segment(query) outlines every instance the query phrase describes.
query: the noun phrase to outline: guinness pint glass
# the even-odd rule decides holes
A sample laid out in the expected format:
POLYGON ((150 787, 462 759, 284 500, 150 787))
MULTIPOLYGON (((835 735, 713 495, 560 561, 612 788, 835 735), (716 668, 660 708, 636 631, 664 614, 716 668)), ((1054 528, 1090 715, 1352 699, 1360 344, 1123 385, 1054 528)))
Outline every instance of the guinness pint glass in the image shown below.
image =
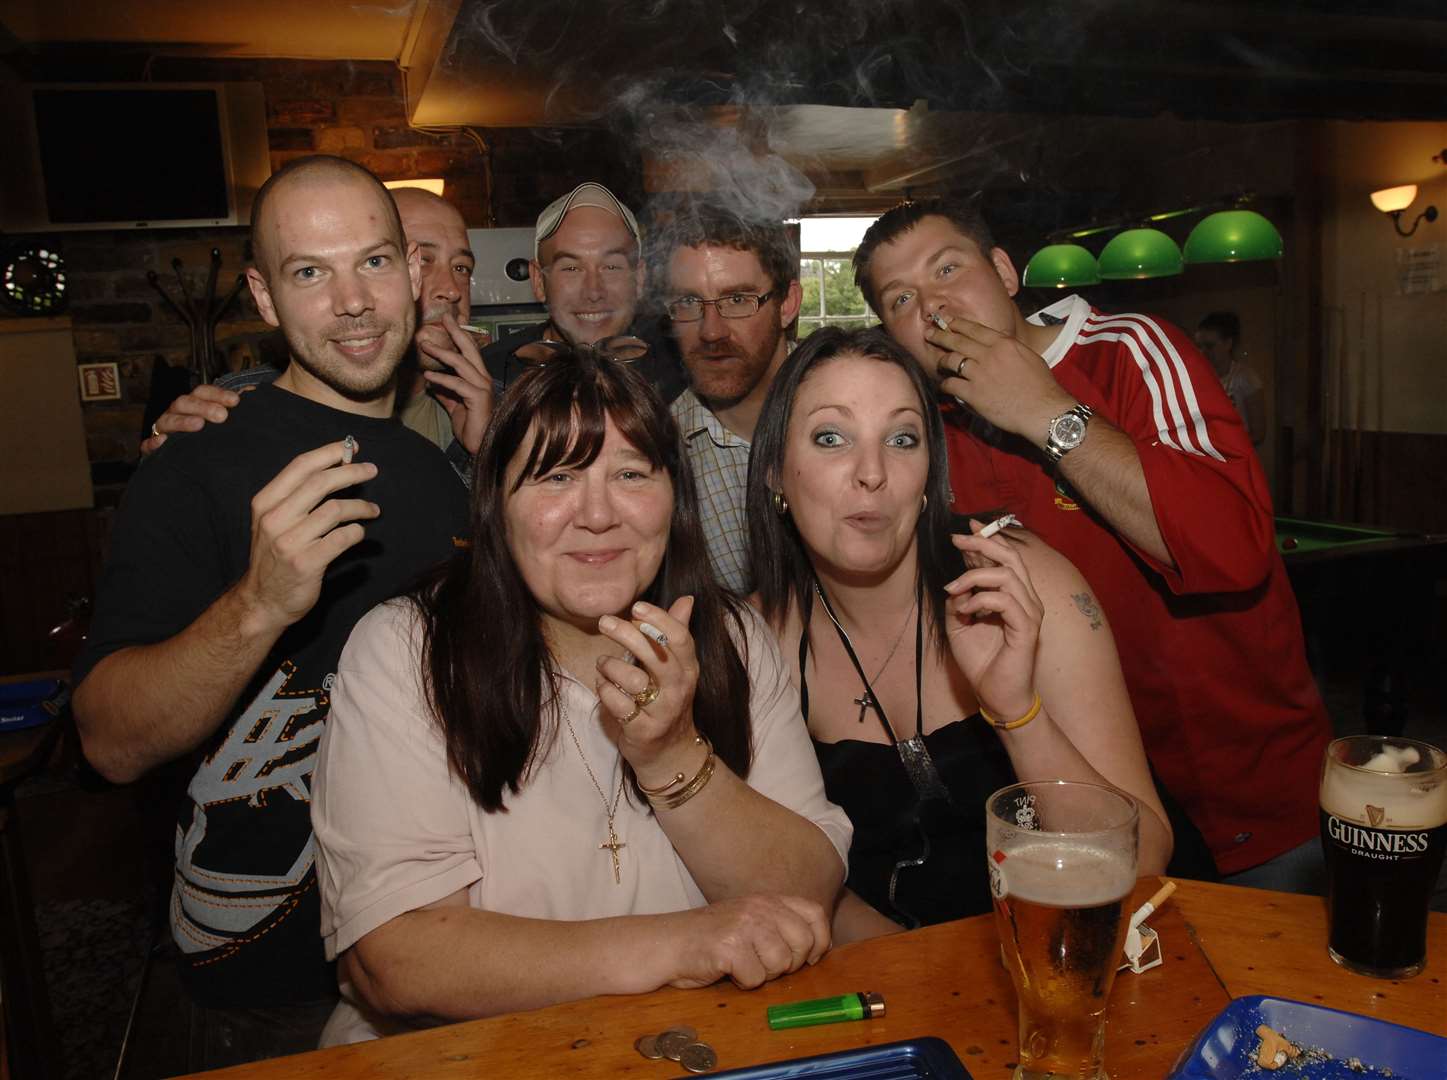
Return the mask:
POLYGON ((1120 961, 1128 914, 1127 903, 1136 879, 1139 811, 1132 797, 1105 786, 1061 781, 1021 783, 997 791, 987 799, 987 859, 1002 956, 1016 990, 1019 1015, 1019 1061, 1014 1080, 1102 1080, 1105 1016, 1108 996, 1120 961))
POLYGON ((1358 973, 1385 978, 1409 977, 1423 970, 1429 904, 1447 843, 1447 754, 1433 746, 1406 738, 1364 735, 1334 740, 1325 753, 1320 790, 1320 820, 1327 875, 1330 956, 1337 963, 1358 973))

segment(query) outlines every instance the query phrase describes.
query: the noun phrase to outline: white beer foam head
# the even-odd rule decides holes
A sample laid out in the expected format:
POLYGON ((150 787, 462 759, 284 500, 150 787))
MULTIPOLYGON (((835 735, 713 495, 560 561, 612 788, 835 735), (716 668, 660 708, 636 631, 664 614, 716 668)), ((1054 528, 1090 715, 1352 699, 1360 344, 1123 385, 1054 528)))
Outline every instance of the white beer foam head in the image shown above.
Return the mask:
MULTIPOLYGON (((1411 745, 1395 746, 1389 743, 1385 750, 1360 767, 1335 764, 1324 770, 1320 793, 1321 808, 1328 814, 1366 826, 1398 829, 1429 829, 1447 822, 1447 775, 1442 770, 1413 772, 1404 771, 1420 760, 1420 753, 1411 745), (1367 813, 1368 806, 1381 811, 1381 815, 1367 813)), ((1438 751, 1433 759, 1441 761, 1438 751)))
POLYGON ((998 868, 1008 895, 1036 903, 1058 907, 1086 907, 1106 904, 1129 894, 1136 881, 1136 867, 1128 851, 1103 847, 1087 847, 1046 837, 1037 841, 1025 839, 1017 846, 1010 846, 998 868))

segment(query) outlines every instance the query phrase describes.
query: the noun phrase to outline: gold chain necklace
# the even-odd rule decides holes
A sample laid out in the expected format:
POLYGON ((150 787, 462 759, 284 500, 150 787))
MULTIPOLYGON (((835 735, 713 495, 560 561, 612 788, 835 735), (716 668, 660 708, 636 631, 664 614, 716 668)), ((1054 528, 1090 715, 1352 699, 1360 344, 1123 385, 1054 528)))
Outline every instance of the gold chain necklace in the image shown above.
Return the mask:
POLYGON ((615 816, 621 800, 624 779, 621 769, 617 791, 610 806, 607 796, 588 761, 571 722, 566 698, 561 696, 565 691, 559 687, 560 710, 573 743, 603 805, 607 821, 608 839, 599 845, 599 850, 606 850, 611 855, 616 885, 621 885, 621 865, 618 850, 628 845, 619 839, 615 827, 615 816))

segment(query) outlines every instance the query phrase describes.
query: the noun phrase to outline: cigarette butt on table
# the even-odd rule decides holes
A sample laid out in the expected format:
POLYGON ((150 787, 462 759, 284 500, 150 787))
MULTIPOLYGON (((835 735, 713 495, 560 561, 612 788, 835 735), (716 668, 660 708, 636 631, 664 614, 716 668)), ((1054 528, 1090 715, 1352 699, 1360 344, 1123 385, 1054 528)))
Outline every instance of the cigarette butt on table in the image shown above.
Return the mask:
POLYGON ((1005 514, 986 525, 976 536, 983 538, 993 537, 1007 527, 1022 527, 1020 520, 1013 514, 1005 514))
POLYGON ((647 622, 642 622, 639 627, 640 631, 647 637, 661 647, 667 647, 670 642, 666 634, 658 628, 647 622))
POLYGON ((1168 881, 1130 917, 1129 928, 1134 929, 1161 906, 1173 893, 1176 889, 1176 884, 1172 881, 1168 881))
POLYGON ((948 331, 950 328, 948 322, 937 312, 929 312, 927 317, 941 330, 948 331))
POLYGON ((351 464, 357 448, 357 443, 355 439, 352 435, 347 435, 343 441, 343 464, 351 464))

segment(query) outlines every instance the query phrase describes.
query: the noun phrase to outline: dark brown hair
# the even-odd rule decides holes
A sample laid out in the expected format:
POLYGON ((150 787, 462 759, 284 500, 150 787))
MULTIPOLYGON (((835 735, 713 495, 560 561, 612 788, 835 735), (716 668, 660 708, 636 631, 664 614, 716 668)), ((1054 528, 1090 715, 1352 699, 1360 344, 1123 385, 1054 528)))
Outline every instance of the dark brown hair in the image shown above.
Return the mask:
POLYGON ((781 626, 791 606, 803 613, 811 602, 815 573, 803 541, 792 520, 775 510, 771 485, 783 472, 788 426, 798 392, 808 378, 826 364, 842 356, 858 356, 903 369, 919 398, 930 462, 924 491, 929 499, 916 524, 919 581, 929 607, 932 643, 942 652, 945 648, 945 585, 963 572, 962 558, 949 539, 953 529, 945 433, 934 391, 917 361, 879 327, 849 331, 828 326, 813 333, 795 349, 776 375, 755 428, 750 457, 746 503, 751 558, 764 617, 776 629, 781 626))
POLYGON ((774 290, 782 291, 799 278, 799 248, 783 222, 746 221, 725 208, 708 204, 696 204, 679 210, 674 218, 657 229, 655 242, 651 245, 653 263, 659 269, 661 291, 667 292, 667 268, 674 252, 681 247, 699 248, 705 246, 723 247, 754 254, 758 259, 774 290))
POLYGON ((475 461, 472 489, 471 546, 457 552, 435 578, 411 594, 421 613, 423 630, 422 667, 430 708, 445 738, 450 766, 486 812, 504 810, 505 790, 516 795, 528 770, 557 738, 561 685, 546 642, 540 609, 518 570, 507 543, 503 508, 522 482, 560 468, 585 468, 601 453, 609 419, 628 442, 673 480, 674 504, 665 556, 656 577, 641 597, 665 609, 684 594, 695 597, 690 629, 698 655, 699 675, 693 706, 694 726, 711 740, 720 758, 742 778, 748 775, 752 754, 749 717, 750 685, 744 656, 741 604, 713 583, 691 476, 674 422, 651 386, 627 365, 585 348, 565 347, 545 363, 525 370, 502 397, 475 461), (509 488, 505 476, 511 459, 534 433, 519 479, 509 488))
POLYGON ((878 246, 892 242, 915 227, 926 217, 937 216, 946 219, 963 235, 975 243, 986 257, 997 246, 989 226, 972 204, 953 199, 927 199, 901 203, 880 216, 865 233, 853 257, 855 283, 874 312, 879 315, 877 299, 869 274, 870 264, 878 246))

